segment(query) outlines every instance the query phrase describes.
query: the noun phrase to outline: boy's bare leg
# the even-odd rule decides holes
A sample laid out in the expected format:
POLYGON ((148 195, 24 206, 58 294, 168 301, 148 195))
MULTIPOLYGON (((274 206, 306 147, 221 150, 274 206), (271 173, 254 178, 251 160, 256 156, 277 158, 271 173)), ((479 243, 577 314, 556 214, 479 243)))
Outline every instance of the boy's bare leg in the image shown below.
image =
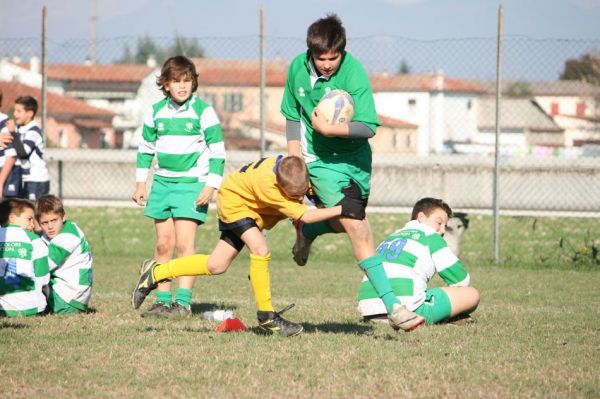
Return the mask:
POLYGON ((381 259, 376 256, 375 247, 371 229, 368 219, 359 220, 342 217, 338 219, 348 235, 352 245, 355 258, 367 276, 386 306, 391 325, 396 330, 401 329, 409 332, 425 322, 423 317, 409 310, 397 300, 385 273, 381 259))
POLYGON ((474 311, 477 307, 479 303, 480 297, 478 290, 472 287, 439 287, 448 295, 451 305, 451 310, 450 319, 463 314, 468 314, 474 311))
MULTIPOLYGON (((177 252, 177 256, 178 258, 195 254, 195 245, 196 233, 198 225, 196 221, 189 219, 175 219, 175 232, 177 252)), ((194 286, 195 280, 195 276, 183 276, 178 279, 179 287, 191 290, 194 286)))
MULTIPOLYGON (((175 224, 172 218, 161 220, 155 220, 156 245, 155 250, 154 257, 158 263, 166 263, 172 258, 175 247, 176 240, 175 235, 175 224)), ((157 290, 157 303, 141 315, 145 316, 166 316, 166 312, 171 300, 171 281, 159 283, 157 290)))
POLYGON ((140 276, 131 297, 133 309, 139 308, 149 293, 153 290, 157 288, 158 282, 170 279, 184 276, 215 275, 224 273, 239 252, 232 246, 224 240, 219 241, 210 255, 198 254, 188 256, 174 259, 164 264, 159 264, 153 259, 144 260, 140 272, 140 276))

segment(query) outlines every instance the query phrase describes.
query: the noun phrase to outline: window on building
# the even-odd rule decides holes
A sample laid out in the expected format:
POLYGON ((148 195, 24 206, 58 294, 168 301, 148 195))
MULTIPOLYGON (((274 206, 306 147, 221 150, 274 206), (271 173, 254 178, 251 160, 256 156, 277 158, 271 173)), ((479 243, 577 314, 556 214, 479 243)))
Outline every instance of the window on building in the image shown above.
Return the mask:
POLYGON ((410 149, 412 144, 412 133, 411 135, 410 133, 406 135, 406 145, 407 149, 410 149))
POLYGON ((472 100, 468 100, 467 103, 467 110, 471 110, 472 106, 472 100))
POLYGON ((585 116, 585 104, 584 102, 580 102, 576 104, 576 116, 581 117, 585 116))
POLYGON ((558 115, 559 111, 559 104, 555 102, 552 102, 551 105, 550 114, 552 117, 558 115))
POLYGON ((412 116, 416 114, 417 100, 414 98, 409 98, 408 101, 408 114, 412 116))
POLYGON ((242 94, 238 93, 225 93, 223 99, 223 110, 229 112, 240 112, 243 108, 243 98, 242 94))
POLYGON ((210 105, 214 108, 216 108, 216 94, 207 92, 198 92, 198 96, 204 101, 210 105))

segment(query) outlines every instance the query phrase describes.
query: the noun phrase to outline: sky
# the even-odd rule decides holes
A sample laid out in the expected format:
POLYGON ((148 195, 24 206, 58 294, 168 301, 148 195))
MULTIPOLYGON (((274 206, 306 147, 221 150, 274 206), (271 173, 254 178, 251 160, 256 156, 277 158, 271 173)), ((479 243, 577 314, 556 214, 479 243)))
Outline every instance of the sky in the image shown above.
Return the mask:
MULTIPOLYGON (((97 19, 96 32, 98 41, 128 37, 172 38, 177 35, 202 39, 202 45, 209 50, 231 46, 232 42, 220 42, 214 38, 235 38, 236 47, 229 49, 228 57, 208 51, 208 56, 225 58, 240 57, 246 49, 250 57, 256 57, 256 41, 243 42, 246 37, 255 41, 259 31, 259 9, 263 6, 265 36, 273 38, 295 38, 294 50, 302 48, 308 24, 330 12, 336 12, 343 21, 349 41, 364 38, 376 39, 362 44, 370 50, 367 68, 391 69, 397 67, 400 58, 407 57, 416 70, 436 68, 441 64, 456 75, 478 75, 487 79, 493 75, 493 48, 497 30, 499 4, 504 6, 503 28, 505 37, 523 37, 532 41, 513 49, 514 57, 508 60, 516 68, 511 74, 534 78, 555 79, 565 60, 588 51, 592 39, 591 51, 600 51, 600 0, 506 0, 499 2, 488 0, 222 0, 95 0, 97 19), (486 39, 485 62, 479 69, 467 68, 459 62, 476 58, 467 51, 477 45, 479 39, 486 39), (546 63, 547 74, 542 76, 538 70, 527 75, 526 68, 539 63, 546 63), (566 48, 555 38, 571 40, 566 48), (468 39, 461 48, 456 39, 468 39), (577 40, 589 41, 577 48, 577 40)), ((38 51, 42 8, 45 4, 48 8, 47 30, 50 43, 56 46, 74 40, 90 42, 92 0, 0 0, 0 56, 11 56, 10 52, 20 50, 24 53, 38 51), (37 38, 22 45, 16 39, 37 38)), ((276 48, 276 57, 289 58, 291 54, 276 48)), ((118 42, 119 47, 110 50, 112 55, 123 50, 123 42, 118 42)), ((63 57, 68 56, 63 47, 63 57)), ((48 53, 57 54, 54 49, 48 53)))
MULTIPOLYGON (((495 37, 497 23, 498 4, 504 5, 504 30, 506 35, 522 35, 538 38, 600 39, 600 0, 506 0, 502 2, 482 0, 248 0, 96 0, 98 38, 130 35, 171 36, 176 32, 188 37, 257 35, 259 7, 264 6, 266 35, 288 37, 304 37, 308 24, 334 10, 342 19, 349 37, 388 35, 423 40, 451 38, 495 37)), ((0 38, 17 38, 37 36, 41 29, 41 9, 46 4, 48 8, 48 31, 53 40, 61 41, 90 36, 90 18, 93 0, 0 0, 0 38)))

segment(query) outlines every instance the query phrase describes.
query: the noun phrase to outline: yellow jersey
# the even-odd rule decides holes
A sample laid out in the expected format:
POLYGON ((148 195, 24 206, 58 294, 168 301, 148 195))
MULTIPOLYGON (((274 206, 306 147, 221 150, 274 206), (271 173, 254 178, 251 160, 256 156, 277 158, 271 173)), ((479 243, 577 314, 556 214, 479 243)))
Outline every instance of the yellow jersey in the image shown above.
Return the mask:
POLYGON ((286 218, 297 220, 306 212, 307 206, 300 200, 293 200, 285 196, 276 183, 276 169, 283 156, 279 155, 275 157, 268 157, 244 166, 239 170, 228 175, 219 189, 217 199, 217 208, 218 218, 225 223, 231 223, 247 217, 254 219, 259 229, 270 229, 280 221, 286 218))

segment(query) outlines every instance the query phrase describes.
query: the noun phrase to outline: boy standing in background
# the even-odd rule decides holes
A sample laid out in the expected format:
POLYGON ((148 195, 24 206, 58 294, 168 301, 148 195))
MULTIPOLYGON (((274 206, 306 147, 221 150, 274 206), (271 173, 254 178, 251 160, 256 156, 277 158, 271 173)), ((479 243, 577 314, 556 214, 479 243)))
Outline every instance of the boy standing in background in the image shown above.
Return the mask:
MULTIPOLYGON (((198 84, 198 74, 192 61, 183 56, 176 56, 168 59, 164 64, 156 83, 166 97, 151 107, 146 114, 136 162, 136 189, 131 199, 139 205, 145 206, 144 215, 154 219, 156 238, 154 258, 160 263, 168 262, 176 250, 179 257, 193 255, 195 251, 195 239, 197 226, 205 222, 208 205, 214 192, 221 185, 225 159, 225 149, 220 122, 214 109, 195 94, 198 84), (147 197, 146 182, 154 157, 157 161, 150 195, 147 197)), ((195 278, 188 276, 179 279, 179 286, 173 303, 170 282, 161 282, 156 293, 156 303, 141 316, 169 317, 190 315, 192 292, 195 278)))
MULTIPOLYGON (((13 163, 15 167, 20 167, 22 175, 22 192, 19 196, 35 202, 38 198, 49 193, 50 186, 48 169, 45 161, 43 157, 45 150, 45 145, 41 130, 37 123, 34 119, 38 109, 38 104, 34 97, 28 96, 21 96, 15 100, 14 116, 14 120, 9 120, 7 124, 7 128, 13 135, 14 139, 12 144, 15 150, 16 161, 13 163), (14 133, 19 133, 15 137, 14 133)), ((8 157, 4 166, 0 176, 8 178, 10 170, 6 174, 3 169, 14 166, 9 163, 10 157, 8 157)))

